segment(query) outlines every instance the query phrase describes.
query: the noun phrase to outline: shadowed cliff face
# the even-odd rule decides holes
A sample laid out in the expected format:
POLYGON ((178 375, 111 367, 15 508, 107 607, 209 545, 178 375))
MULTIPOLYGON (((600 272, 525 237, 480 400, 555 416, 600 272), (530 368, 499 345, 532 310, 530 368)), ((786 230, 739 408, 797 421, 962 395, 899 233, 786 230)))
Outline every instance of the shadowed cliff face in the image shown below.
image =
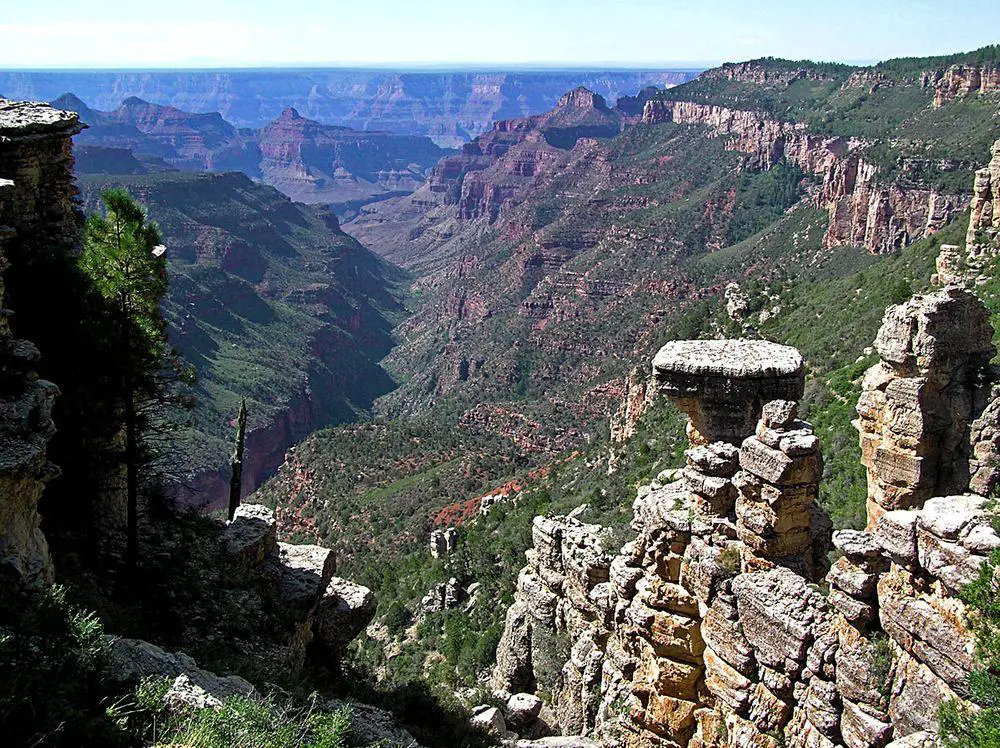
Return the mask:
POLYGON ((650 85, 665 86, 683 82, 695 76, 691 71, 608 71, 440 72, 405 73, 367 70, 277 70, 269 71, 102 72, 96 71, 56 72, 0 72, 0 91, 14 98, 50 100, 71 90, 97 109, 111 110, 119 105, 123 97, 132 96, 190 111, 216 112, 239 127, 260 127, 292 105, 305 117, 327 124, 345 126, 360 130, 383 130, 402 134, 427 135, 443 146, 457 147, 489 128, 494 120, 527 116, 549 110, 566 91, 582 85, 612 101, 650 85))
POLYGON ((170 325, 170 341, 197 370, 199 397, 193 426, 182 439, 180 453, 185 482, 194 490, 180 493, 191 504, 215 506, 227 496, 229 456, 235 415, 240 397, 246 396, 251 414, 244 471, 244 493, 250 492, 282 461, 286 448, 321 426, 352 421, 395 385, 377 363, 392 347, 391 329, 403 314, 395 290, 400 274, 339 230, 335 217, 326 210, 291 202, 272 188, 255 183, 238 173, 208 175, 168 174, 80 178, 84 207, 93 210, 101 190, 112 184, 125 186, 145 205, 164 230, 170 261, 170 288, 164 309, 170 325))

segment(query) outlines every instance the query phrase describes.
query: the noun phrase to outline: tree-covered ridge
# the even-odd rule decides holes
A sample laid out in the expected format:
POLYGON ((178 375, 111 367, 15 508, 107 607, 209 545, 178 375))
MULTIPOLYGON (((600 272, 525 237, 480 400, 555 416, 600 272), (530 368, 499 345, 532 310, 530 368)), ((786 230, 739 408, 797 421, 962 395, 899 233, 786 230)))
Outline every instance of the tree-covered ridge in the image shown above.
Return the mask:
POLYGON ((896 58, 879 62, 874 66, 877 70, 898 75, 918 75, 925 71, 945 68, 955 65, 986 66, 994 66, 1000 63, 1000 45, 989 45, 972 51, 938 56, 896 58))
MULTIPOLYGON (((706 72, 696 80, 659 92, 655 98, 664 101, 687 101, 760 111, 778 119, 806 123, 813 132, 864 138, 886 138, 895 141, 926 141, 932 147, 950 134, 937 124, 948 115, 930 110, 934 95, 934 85, 922 85, 920 73, 942 70, 954 64, 993 65, 1000 59, 1000 46, 990 46, 968 53, 947 56, 890 60, 866 67, 765 58, 744 63, 726 65, 706 72)), ((983 105, 984 112, 975 107, 962 109, 961 116, 962 128, 971 130, 966 146, 980 154, 991 143, 980 141, 975 132, 981 122, 992 122, 996 101, 983 105)), ((947 103, 943 110, 964 102, 956 101, 947 103)))

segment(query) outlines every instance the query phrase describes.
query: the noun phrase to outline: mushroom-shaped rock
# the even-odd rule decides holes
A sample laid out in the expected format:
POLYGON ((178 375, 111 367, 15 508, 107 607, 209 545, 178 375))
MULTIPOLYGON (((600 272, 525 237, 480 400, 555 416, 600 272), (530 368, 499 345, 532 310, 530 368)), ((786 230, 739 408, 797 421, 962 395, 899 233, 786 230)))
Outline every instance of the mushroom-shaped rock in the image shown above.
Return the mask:
POLYGON ((766 340, 691 340, 673 341, 662 347, 653 360, 653 373, 661 391, 676 402, 689 418, 688 435, 693 445, 722 441, 737 445, 753 433, 764 404, 774 400, 794 401, 801 398, 804 388, 804 370, 802 356, 796 349, 767 341, 766 340))

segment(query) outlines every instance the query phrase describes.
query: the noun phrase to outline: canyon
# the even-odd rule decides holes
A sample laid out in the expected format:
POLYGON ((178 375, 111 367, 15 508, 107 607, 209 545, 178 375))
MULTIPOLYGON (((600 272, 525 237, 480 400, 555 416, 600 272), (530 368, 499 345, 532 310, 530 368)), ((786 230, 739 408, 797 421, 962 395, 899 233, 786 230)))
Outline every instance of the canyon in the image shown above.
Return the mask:
MULTIPOLYGON (((432 169, 426 184, 411 194, 363 206, 344 228, 379 255, 415 273, 423 304, 399 329, 402 342, 385 363, 406 384, 379 404, 386 415, 424 412, 440 398, 504 397, 528 366, 552 406, 572 379, 585 391, 588 367, 574 364, 599 352, 601 362, 588 371, 621 378, 649 345, 663 319, 696 300, 718 294, 733 278, 692 277, 689 258, 739 244, 789 209, 823 229, 822 248, 832 255, 842 247, 860 247, 873 254, 889 255, 937 233, 970 206, 972 177, 993 141, 986 139, 994 94, 974 92, 983 103, 983 137, 976 131, 976 160, 915 156, 958 148, 941 124, 964 104, 964 95, 934 108, 934 87, 920 84, 920 62, 912 74, 887 67, 812 66, 765 60, 723 66, 687 83, 625 99, 615 107, 593 92, 579 89, 563 97, 548 114, 502 121, 432 169), (740 221, 757 207, 738 203, 739 191, 781 189, 781 202, 769 217, 740 221), (857 113, 875 99, 893 115, 877 125, 857 113), (491 343, 515 336, 525 348, 499 348, 491 343), (830 122, 816 122, 826 106, 830 122)), ((757 272, 781 273, 774 265, 757 272)))
POLYGON ((563 93, 583 84, 611 101, 651 85, 660 87, 682 83, 694 77, 696 71, 631 71, 539 70, 470 72, 313 69, 309 70, 152 71, 0 71, 0 92, 13 99, 50 101, 71 90, 97 109, 112 110, 125 98, 134 97, 188 111, 216 112, 236 126, 258 128, 290 106, 317 122, 360 130, 382 130, 399 134, 428 136, 444 147, 459 147, 490 127, 494 120, 531 115, 549 110, 563 93))
POLYGON ((242 173, 200 174, 169 172, 145 175, 91 175, 79 177, 82 204, 89 210, 96 209, 101 191, 110 186, 125 186, 143 202, 168 236, 170 287, 164 305, 171 342, 198 372, 194 420, 177 444, 183 478, 174 489, 179 499, 192 506, 218 507, 228 494, 231 422, 243 396, 250 409, 244 494, 251 492, 282 461, 286 449, 319 427, 353 421, 394 384, 378 362, 392 346, 391 330, 402 315, 398 271, 378 259, 341 231, 329 208, 294 203, 271 187, 254 183, 242 173))
MULTIPOLYGON (((346 656, 359 692, 379 688, 427 722, 440 722, 431 694, 496 743, 644 748, 910 748, 936 745, 939 709, 976 714, 980 610, 966 591, 1000 548, 990 497, 1000 479, 1000 383, 995 344, 1000 173, 995 66, 958 54, 942 59, 889 61, 865 68, 766 59, 722 66, 666 90, 640 83, 620 97, 599 86, 570 85, 538 111, 513 111, 460 131, 432 113, 388 107, 353 131, 327 120, 325 93, 241 122, 247 98, 195 115, 216 92, 168 103, 60 98, 57 108, 0 101, 0 244, 7 307, 0 315, 0 437, 14 448, 0 450, 0 563, 22 585, 43 590, 54 579, 71 579, 125 637, 121 646, 137 672, 188 678, 219 704, 229 686, 249 695, 279 672, 328 685, 346 656), (227 523, 175 510, 153 489, 141 517, 148 575, 129 581, 114 551, 125 525, 120 471, 88 458, 116 445, 116 434, 74 439, 100 408, 85 399, 95 370, 72 307, 82 219, 109 185, 124 185, 163 227, 171 284, 163 306, 171 342, 198 372, 194 418, 170 437, 164 499, 206 513, 223 508, 235 411, 245 396, 250 410, 242 505, 227 523), (94 579, 73 576, 74 558, 92 558, 94 579), (133 596, 108 602, 101 584, 133 596), (341 225, 331 203, 354 215, 341 225)), ((166 73, 128 78, 150 87, 171 82, 166 73)), ((482 95, 511 96, 507 77, 482 95)), ((1 90, 43 79, 2 78, 1 90)), ((242 88, 264 112, 264 91, 242 88)), ((111 73, 80 73, 95 86, 111 73)))

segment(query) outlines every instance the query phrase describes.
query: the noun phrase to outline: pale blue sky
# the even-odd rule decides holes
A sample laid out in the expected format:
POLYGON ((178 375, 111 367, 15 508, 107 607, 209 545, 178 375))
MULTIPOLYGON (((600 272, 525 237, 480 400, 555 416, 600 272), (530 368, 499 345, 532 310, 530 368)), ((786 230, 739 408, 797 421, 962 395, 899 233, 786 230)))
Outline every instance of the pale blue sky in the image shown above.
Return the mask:
POLYGON ((579 64, 659 65, 665 63, 713 63, 771 55, 794 58, 853 61, 964 51, 1000 41, 1000 2, 976 0, 837 0, 831 3, 808 0, 167 0, 0 0, 0 67, 187 67, 334 64, 348 65, 579 64))

